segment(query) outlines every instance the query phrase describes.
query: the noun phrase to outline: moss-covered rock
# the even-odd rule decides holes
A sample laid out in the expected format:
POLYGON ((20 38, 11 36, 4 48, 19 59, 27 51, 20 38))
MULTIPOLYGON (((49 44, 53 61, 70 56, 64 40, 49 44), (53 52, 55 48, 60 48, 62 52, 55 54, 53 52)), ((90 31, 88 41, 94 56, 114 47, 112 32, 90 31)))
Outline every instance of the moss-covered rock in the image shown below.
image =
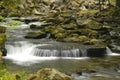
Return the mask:
POLYGON ((35 74, 36 75, 31 76, 28 80, 71 80, 73 79, 69 76, 63 73, 58 71, 58 70, 51 68, 45 68, 43 69, 42 69, 35 74))
POLYGON ((0 33, 0 47, 4 46, 6 39, 6 35, 2 33, 1 35, 0 33))
POLYGON ((102 28, 102 24, 100 24, 100 23, 93 20, 87 19, 84 24, 86 24, 86 27, 90 29, 98 30, 102 28))
POLYGON ((46 37, 46 33, 44 32, 28 32, 28 34, 24 37, 26 38, 30 39, 28 38, 38 39, 45 38, 46 37))
POLYGON ((58 33, 65 33, 67 31, 60 26, 56 26, 53 31, 54 32, 50 32, 54 35, 58 33))
POLYGON ((90 42, 90 44, 93 44, 97 46, 97 45, 100 46, 98 45, 103 45, 103 41, 99 39, 91 39, 90 42))
POLYGON ((2 52, 0 50, 0 64, 2 60, 2 52))
POLYGON ((99 33, 97 31, 85 28, 83 29, 79 29, 76 31, 82 34, 80 35, 85 35, 90 38, 95 38, 99 36, 99 33))
POLYGON ((47 26, 49 27, 45 27, 45 32, 50 33, 54 32, 52 31, 55 30, 55 26, 47 26))
POLYGON ((90 39, 85 36, 74 36, 72 37, 68 37, 64 38, 64 40, 62 41, 69 42, 79 42, 83 43, 89 40, 90 39))
POLYGON ((66 30, 73 30, 77 28, 77 24, 73 22, 70 22, 72 23, 62 25, 62 27, 66 30))
POLYGON ((54 35, 56 40, 61 41, 67 36, 67 33, 58 33, 54 35))

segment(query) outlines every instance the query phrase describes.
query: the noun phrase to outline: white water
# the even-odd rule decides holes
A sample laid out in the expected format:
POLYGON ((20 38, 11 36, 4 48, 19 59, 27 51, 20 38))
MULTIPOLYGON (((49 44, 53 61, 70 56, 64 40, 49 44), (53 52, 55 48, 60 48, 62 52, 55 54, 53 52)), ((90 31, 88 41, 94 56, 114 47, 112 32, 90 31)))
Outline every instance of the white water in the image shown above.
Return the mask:
MULTIPOLYGON (((18 64, 23 65, 27 65, 25 64, 29 65, 34 63, 38 63, 42 61, 48 60, 61 59, 80 59, 78 60, 83 59, 89 59, 89 58, 85 56, 81 57, 80 56, 84 53, 80 53, 82 52, 81 50, 77 48, 73 49, 59 49, 61 50, 57 49, 40 49, 36 47, 43 47, 48 46, 53 44, 33 44, 29 42, 25 41, 17 41, 19 42, 15 42, 11 44, 7 44, 6 46, 7 52, 8 50, 7 56, 3 57, 3 58, 11 60, 15 63, 18 64)), ((111 53, 113 52, 107 47, 106 50, 108 54, 106 55, 111 56, 120 56, 120 54, 115 53, 111 53)))
POLYGON ((120 56, 120 54, 116 53, 114 53, 109 49, 111 48, 106 47, 107 55, 110 56, 120 56))
MULTIPOLYGON (((86 57, 86 53, 87 53, 85 49, 83 48, 84 49, 80 48, 82 49, 77 48, 65 49, 66 50, 62 49, 46 49, 48 48, 41 49, 43 48, 39 49, 36 47, 51 45, 53 44, 34 44, 25 39, 24 38, 26 31, 29 32, 29 28, 28 30, 26 29, 30 27, 30 25, 35 25, 39 26, 43 23, 39 22, 32 22, 34 23, 29 23, 29 25, 25 24, 21 25, 16 28, 16 30, 7 31, 9 32, 7 33, 13 35, 8 39, 8 43, 10 41, 14 41, 15 39, 15 42, 13 42, 10 44, 6 44, 6 48, 8 52, 7 54, 8 55, 3 58, 7 59, 12 60, 14 63, 22 65, 28 65, 34 63, 38 63, 45 60, 61 59, 85 59, 87 58, 88 60, 88 57, 86 57), (24 40, 22 41, 17 41, 19 40, 24 40), (25 29, 27 30, 22 30, 25 29)), ((120 55, 120 54, 114 53, 111 52, 109 48, 106 48, 107 50, 108 55, 112 56, 116 56, 120 55)), ((47 37, 48 39, 50 35, 48 35, 47 37)), ((34 41, 33 39, 32 41, 34 41)), ((58 44, 60 44, 59 42, 58 44)))
POLYGON ((15 42, 11 44, 7 44, 6 46, 7 52, 8 50, 7 56, 6 56, 2 58, 8 59, 14 61, 12 62, 20 65, 29 65, 34 63, 38 63, 42 61, 48 60, 61 59, 80 59, 78 60, 83 59, 89 59, 86 57, 77 57, 80 56, 79 53, 79 49, 75 49, 67 50, 59 51, 61 52, 60 54, 58 50, 53 50, 39 49, 35 48, 39 46, 39 47, 51 45, 52 44, 33 44, 29 42, 25 41, 17 41, 19 42, 15 42))

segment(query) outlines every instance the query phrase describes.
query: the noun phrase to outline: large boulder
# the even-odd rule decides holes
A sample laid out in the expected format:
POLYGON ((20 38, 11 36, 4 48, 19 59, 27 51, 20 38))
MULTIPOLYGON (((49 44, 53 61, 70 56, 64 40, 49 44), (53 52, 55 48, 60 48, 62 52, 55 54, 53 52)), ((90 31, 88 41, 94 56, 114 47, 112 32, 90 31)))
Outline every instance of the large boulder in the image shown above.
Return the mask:
POLYGON ((73 79, 69 76, 63 73, 58 71, 58 70, 51 68, 45 68, 43 69, 42 69, 35 74, 36 75, 31 76, 28 80, 71 80, 73 79))

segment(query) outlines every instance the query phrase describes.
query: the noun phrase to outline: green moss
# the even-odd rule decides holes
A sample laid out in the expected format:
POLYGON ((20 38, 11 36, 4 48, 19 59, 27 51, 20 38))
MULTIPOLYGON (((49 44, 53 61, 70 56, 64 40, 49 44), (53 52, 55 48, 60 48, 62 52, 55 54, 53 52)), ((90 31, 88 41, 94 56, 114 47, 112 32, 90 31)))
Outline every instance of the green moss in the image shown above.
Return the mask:
POLYGON ((93 44, 97 46, 97 45, 100 46, 98 45, 103 45, 103 40, 97 39, 91 39, 90 42, 90 44, 93 44))
POLYGON ((0 20, 3 20, 4 18, 4 16, 3 18, 0 14, 0 20))
POLYGON ((76 30, 78 32, 82 34, 80 35, 84 35, 90 38, 95 38, 100 35, 99 34, 97 31, 86 28, 82 29, 76 30))
POLYGON ((80 14, 85 14, 91 16, 92 16, 100 11, 98 10, 92 9, 90 10, 85 10, 79 11, 82 13, 80 14))
POLYGON ((6 39, 6 35, 4 34, 0 34, 0 47, 4 46, 6 39))
POLYGON ((67 30, 72 30, 76 28, 77 28, 77 24, 73 23, 68 23, 70 24, 66 24, 62 25, 63 28, 67 30))
POLYGON ((5 25, 7 25, 9 30, 12 30, 16 28, 16 27, 21 25, 23 23, 19 21, 15 21, 13 20, 9 22, 5 25))
POLYGON ((77 36, 71 37, 67 36, 69 37, 64 38, 64 41, 69 42, 79 42, 83 43, 89 40, 86 36, 77 36))
POLYGON ((57 33, 56 35, 55 33, 55 38, 58 40, 60 40, 66 37, 68 35, 65 33, 57 33))
POLYGON ((53 30, 52 34, 63 33, 65 33, 65 30, 61 27, 59 26, 55 26, 57 27, 53 30))
POLYGON ((0 80, 27 80, 27 78, 23 72, 14 73, 10 73, 7 69, 2 69, 4 70, 0 70, 0 74, 1 72, 0 76, 0 80))
POLYGON ((96 29, 94 30, 101 29, 102 28, 102 24, 100 24, 100 23, 93 20, 87 19, 89 20, 86 20, 85 24, 86 22, 86 27, 90 29, 96 29))

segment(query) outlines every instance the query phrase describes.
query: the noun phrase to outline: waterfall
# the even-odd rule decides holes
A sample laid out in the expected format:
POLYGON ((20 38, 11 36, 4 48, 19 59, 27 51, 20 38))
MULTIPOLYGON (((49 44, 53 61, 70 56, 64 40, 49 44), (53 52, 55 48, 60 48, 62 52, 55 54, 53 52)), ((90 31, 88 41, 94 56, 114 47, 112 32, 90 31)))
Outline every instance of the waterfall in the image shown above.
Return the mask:
POLYGON ((113 53, 108 46, 107 48, 106 46, 106 51, 108 56, 120 56, 120 54, 116 53, 113 53))
POLYGON ((110 54, 111 56, 112 52, 109 47, 106 47, 106 51, 109 56, 110 54))
MULTIPOLYGON (((86 48, 82 47, 74 47, 66 46, 56 45, 60 47, 57 47, 53 44, 41 44, 43 43, 39 44, 41 43, 37 44, 34 44, 30 42, 26 41, 16 41, 18 42, 14 42, 7 44, 6 43, 6 48, 8 52, 7 54, 8 55, 3 58, 12 60, 16 63, 17 61, 17 63, 22 62, 40 62, 37 60, 43 60, 41 61, 46 60, 61 59, 85 59, 87 58, 86 54, 87 54, 86 48), (55 46, 53 47, 50 46, 55 46)), ((111 53, 113 52, 107 47, 106 48, 107 55, 114 56, 120 55, 120 54, 115 53, 111 53)))
MULTIPOLYGON (((3 58, 11 60, 14 60, 12 61, 18 64, 22 64, 19 62, 32 62, 30 63, 36 62, 40 62, 37 60, 42 60, 40 61, 46 60, 61 59, 86 59, 86 57, 81 57, 83 53, 81 53, 82 51, 78 48, 70 48, 66 49, 62 48, 50 48, 46 47, 53 44, 34 44, 27 41, 16 41, 18 42, 14 42, 7 44, 6 43, 6 48, 8 52, 7 55, 8 56, 3 57, 3 58)), ((61 45, 60 47, 62 47, 61 45)))
POLYGON ((52 49, 35 49, 34 51, 34 55, 39 56, 52 57, 50 56, 55 57, 80 57, 80 53, 79 49, 70 49, 66 50, 52 49))
POLYGON ((53 44, 33 44, 29 42, 25 41, 17 41, 19 42, 15 42, 11 44, 7 44, 6 47, 6 48, 8 52, 7 57, 11 56, 15 57, 16 56, 21 56, 23 57, 21 58, 30 56, 45 57, 84 57, 82 56, 86 57, 85 54, 86 54, 86 50, 82 49, 78 48, 80 47, 76 48, 74 48, 70 47, 72 48, 68 47, 69 48, 61 46, 57 48, 58 47, 54 48, 50 48, 46 47, 53 44))

